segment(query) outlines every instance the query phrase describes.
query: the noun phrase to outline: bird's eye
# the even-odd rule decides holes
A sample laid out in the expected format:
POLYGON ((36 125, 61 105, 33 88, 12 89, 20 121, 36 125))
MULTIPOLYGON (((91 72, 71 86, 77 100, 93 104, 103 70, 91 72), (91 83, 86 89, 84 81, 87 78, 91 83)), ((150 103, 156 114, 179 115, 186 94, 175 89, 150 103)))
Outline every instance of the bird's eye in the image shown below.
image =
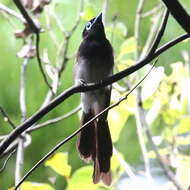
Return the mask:
POLYGON ((92 26, 91 22, 88 22, 86 25, 86 30, 90 30, 91 26, 92 26))

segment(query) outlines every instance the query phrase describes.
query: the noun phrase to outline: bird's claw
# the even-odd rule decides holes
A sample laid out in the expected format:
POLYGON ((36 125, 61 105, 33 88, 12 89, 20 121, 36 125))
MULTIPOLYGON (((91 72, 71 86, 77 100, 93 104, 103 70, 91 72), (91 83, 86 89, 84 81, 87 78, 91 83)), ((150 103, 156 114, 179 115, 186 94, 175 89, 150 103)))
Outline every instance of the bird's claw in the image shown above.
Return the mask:
POLYGON ((87 86, 87 83, 82 79, 80 79, 79 82, 79 84, 83 86, 87 86))

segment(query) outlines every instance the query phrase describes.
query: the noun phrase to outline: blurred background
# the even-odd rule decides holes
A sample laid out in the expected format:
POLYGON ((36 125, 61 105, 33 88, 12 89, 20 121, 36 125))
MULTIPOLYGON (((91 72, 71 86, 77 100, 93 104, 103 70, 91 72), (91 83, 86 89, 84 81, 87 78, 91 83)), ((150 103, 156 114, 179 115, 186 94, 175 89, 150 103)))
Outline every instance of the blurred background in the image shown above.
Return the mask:
MULTIPOLYGON (((77 50, 82 39, 81 35, 85 24, 91 19, 103 11, 103 16, 106 34, 114 49, 115 65, 114 74, 132 65, 137 61, 142 59, 149 51, 152 43, 159 29, 165 8, 160 0, 136 0, 132 1, 126 0, 39 0, 25 0, 21 1, 36 25, 41 28, 40 39, 40 54, 43 67, 49 83, 53 86, 54 95, 49 89, 42 76, 36 56, 35 34, 32 33, 27 25, 23 23, 23 18, 12 0, 0 0, 0 104, 1 108, 0 123, 0 140, 13 130, 13 128, 2 110, 8 115, 16 127, 32 115, 54 97, 73 85, 73 67, 77 50)), ((102 184, 94 185, 91 178, 93 168, 91 163, 87 164, 80 159, 75 147, 76 137, 71 140, 63 146, 48 160, 33 172, 23 185, 21 189, 56 190, 65 189, 69 190, 78 189, 102 189, 121 190, 126 189, 135 190, 139 189, 164 190, 187 189, 189 185, 190 151, 190 115, 190 92, 188 87, 190 82, 189 59, 190 48, 189 40, 185 40, 159 56, 157 64, 142 84, 124 101, 110 111, 108 118, 114 146, 114 153, 112 159, 113 183, 111 187, 106 187, 102 184)), ((24 147, 22 151, 23 163, 20 172, 22 176, 40 159, 59 142, 68 136, 79 127, 80 111, 80 95, 73 95, 36 123, 33 130, 24 135, 23 139, 17 141, 11 150, 4 155, 0 162, 0 167, 3 167, 4 162, 9 157, 6 167, 0 174, 0 190, 8 190, 19 180, 15 178, 18 156, 18 152, 14 152, 9 156, 19 142, 24 147)), ((112 94, 112 103, 117 101, 147 73, 151 66, 147 65, 136 73, 129 76, 114 84, 112 94)), ((170 15, 160 46, 184 33, 184 32, 170 15)), ((190 14, 190 4, 188 0, 180 0, 186 9, 190 14)))

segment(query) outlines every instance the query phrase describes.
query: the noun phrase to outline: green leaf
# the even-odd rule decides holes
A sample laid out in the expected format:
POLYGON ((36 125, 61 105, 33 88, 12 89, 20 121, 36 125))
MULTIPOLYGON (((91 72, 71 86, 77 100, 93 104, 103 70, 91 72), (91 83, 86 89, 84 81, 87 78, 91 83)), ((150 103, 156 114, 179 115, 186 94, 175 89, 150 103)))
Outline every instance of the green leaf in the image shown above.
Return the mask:
POLYGON ((127 29, 125 24, 121 22, 117 22, 115 23, 114 23, 111 25, 107 27, 106 28, 106 34, 108 32, 112 34, 117 35, 119 37, 125 37, 127 34, 127 29))
POLYGON ((121 57, 126 54, 133 53, 135 52, 137 47, 135 38, 133 37, 131 37, 127 39, 122 43, 120 50, 120 54, 119 57, 121 57))
MULTIPOLYGON (((21 186, 21 190, 56 190, 48 184, 43 183, 29 182, 24 182, 21 186)), ((7 190, 12 190, 15 188, 10 188, 7 190)))
MULTIPOLYGON (((120 135, 120 133, 123 127, 124 127, 127 120, 129 116, 135 107, 135 100, 133 95, 129 95, 127 100, 123 101, 119 106, 117 106, 109 111, 108 118, 110 130, 112 138, 112 141, 115 142, 119 139, 120 135)), ((113 90, 112 95, 112 100, 114 99, 117 101, 121 95, 117 94, 118 92, 115 90, 113 90)))
POLYGON ((50 167, 57 173, 67 178, 70 176, 71 168, 71 167, 68 163, 68 155, 69 154, 60 152, 55 154, 50 158, 50 159, 45 162, 45 166, 49 166, 50 167))
POLYGON ((130 66, 135 64, 135 61, 131 59, 125 59, 123 60, 119 60, 119 64, 117 64, 118 71, 121 71, 125 69, 130 66))
POLYGON ((190 139, 190 135, 186 135, 188 136, 177 136, 176 138, 176 142, 180 145, 189 145, 190 139))
POLYGON ((178 164, 176 168, 177 171, 176 172, 178 175, 179 173, 178 177, 181 183, 182 184, 183 184, 184 189, 188 189, 189 185, 189 174, 190 162, 190 158, 189 156, 179 155, 177 157, 178 164))
MULTIPOLYGON (((161 156, 165 156, 169 154, 169 149, 167 148, 160 148, 162 149, 158 149, 158 151, 161 156)), ((157 157, 155 153, 155 151, 149 151, 148 153, 148 157, 152 159, 156 159, 157 157)))
POLYGON ((176 134, 181 134, 186 133, 190 131, 190 116, 187 116, 187 117, 180 119, 180 123, 179 124, 175 129, 176 134))
POLYGON ((177 121, 178 123, 178 121, 181 116, 181 114, 179 110, 175 109, 169 109, 169 108, 166 110, 162 110, 162 114, 164 122, 169 125, 174 125, 177 121))
POLYGON ((123 171, 124 166, 123 168, 122 163, 125 162, 124 158, 121 152, 117 151, 115 147, 113 148, 115 148, 113 152, 113 154, 111 160, 111 167, 112 173, 117 175, 116 177, 118 177, 118 170, 119 171, 123 171))
POLYGON ((94 17, 95 17, 95 11, 94 7, 90 4, 87 4, 84 9, 84 10, 81 14, 81 18, 86 21, 88 21, 94 17))

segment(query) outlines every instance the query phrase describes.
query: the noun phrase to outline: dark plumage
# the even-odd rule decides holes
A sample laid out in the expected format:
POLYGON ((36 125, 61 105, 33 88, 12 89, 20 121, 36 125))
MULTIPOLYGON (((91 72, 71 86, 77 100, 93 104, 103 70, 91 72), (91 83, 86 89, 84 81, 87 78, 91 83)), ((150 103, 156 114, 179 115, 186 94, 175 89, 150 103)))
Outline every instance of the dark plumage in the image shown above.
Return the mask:
MULTIPOLYGON (((82 34, 83 40, 78 50, 77 57, 77 61, 75 67, 75 83, 77 84, 81 82, 90 83, 98 82, 107 77, 112 75, 114 62, 113 53, 111 45, 107 39, 104 31, 104 27, 102 21, 102 14, 101 14, 95 18, 94 18, 87 23, 85 28, 82 34)), ((103 115, 93 122, 79 134, 77 142, 77 147, 79 152, 82 159, 86 161, 92 160, 94 164, 93 182, 97 183, 101 180, 107 185, 111 185, 111 176, 110 161, 112 154, 112 143, 108 124, 107 119, 107 113, 104 113, 103 115)), ((111 85, 103 88, 89 92, 81 93, 81 98, 83 110, 81 121, 81 126, 103 110, 110 105, 111 85)))

